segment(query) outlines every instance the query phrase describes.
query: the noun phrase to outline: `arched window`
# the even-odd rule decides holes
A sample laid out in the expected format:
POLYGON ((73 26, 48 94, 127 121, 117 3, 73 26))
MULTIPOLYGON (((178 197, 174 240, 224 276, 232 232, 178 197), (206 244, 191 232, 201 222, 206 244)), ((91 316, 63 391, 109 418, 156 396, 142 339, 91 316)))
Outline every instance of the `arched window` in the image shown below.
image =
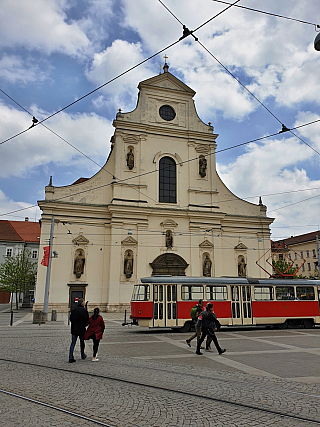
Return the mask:
POLYGON ((172 158, 168 157, 162 157, 159 163, 159 202, 168 203, 176 203, 176 163, 172 158))

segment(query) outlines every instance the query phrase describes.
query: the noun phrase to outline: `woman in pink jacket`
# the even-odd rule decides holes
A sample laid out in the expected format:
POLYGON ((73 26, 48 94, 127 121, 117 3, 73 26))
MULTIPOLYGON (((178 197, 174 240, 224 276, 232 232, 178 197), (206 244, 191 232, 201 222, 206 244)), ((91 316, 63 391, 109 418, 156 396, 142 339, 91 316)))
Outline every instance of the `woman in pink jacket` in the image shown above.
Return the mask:
POLYGON ((87 340, 92 339, 93 341, 93 354, 92 361, 95 362, 99 360, 96 356, 97 354, 100 341, 102 339, 103 333, 105 329, 105 324, 103 319, 101 315, 99 315, 99 308, 95 308, 94 310, 94 314, 90 317, 88 322, 89 326, 86 331, 85 334, 84 339, 87 340))

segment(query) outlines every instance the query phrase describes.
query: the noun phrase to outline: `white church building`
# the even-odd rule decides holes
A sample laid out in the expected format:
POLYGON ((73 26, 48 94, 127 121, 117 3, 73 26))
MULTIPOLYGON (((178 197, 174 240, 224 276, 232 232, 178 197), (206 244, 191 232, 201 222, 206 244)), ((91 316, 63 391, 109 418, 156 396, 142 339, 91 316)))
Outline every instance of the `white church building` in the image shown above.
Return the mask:
MULTIPOLYGON (((111 150, 105 166, 90 179, 80 179, 74 184, 62 187, 54 187, 51 182, 45 189, 45 200, 38 202, 42 212, 42 222, 40 247, 46 246, 49 238, 51 217, 55 219, 53 234, 53 249, 60 255, 52 260, 50 280, 49 311, 67 312, 77 298, 82 297, 89 301, 89 309, 98 306, 104 311, 121 311, 129 307, 133 286, 142 277, 161 274, 195 276, 231 276, 266 277, 266 273, 255 263, 270 247, 270 225, 274 219, 266 217, 266 208, 262 203, 252 204, 237 197, 223 184, 216 171, 215 151, 217 135, 210 124, 203 123, 197 113, 193 99, 195 92, 168 71, 169 66, 165 64, 163 73, 140 83, 137 107, 129 113, 119 112, 113 123, 115 131, 111 139, 111 150)), ((34 310, 42 310, 47 268, 40 264, 41 256, 39 261, 34 310)), ((264 269, 268 270, 269 265, 263 264, 264 269)))

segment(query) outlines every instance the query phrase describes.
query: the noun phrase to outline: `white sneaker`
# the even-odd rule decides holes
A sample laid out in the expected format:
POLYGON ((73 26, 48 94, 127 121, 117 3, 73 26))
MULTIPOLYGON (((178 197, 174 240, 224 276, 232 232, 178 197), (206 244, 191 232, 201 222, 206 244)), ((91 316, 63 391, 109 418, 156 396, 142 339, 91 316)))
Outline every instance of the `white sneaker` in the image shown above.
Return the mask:
POLYGON ((210 352, 212 352, 212 349, 210 348, 206 349, 205 350, 205 351, 210 352))
POLYGON ((93 357, 92 360, 92 362, 96 362, 100 360, 99 359, 95 357, 93 357))

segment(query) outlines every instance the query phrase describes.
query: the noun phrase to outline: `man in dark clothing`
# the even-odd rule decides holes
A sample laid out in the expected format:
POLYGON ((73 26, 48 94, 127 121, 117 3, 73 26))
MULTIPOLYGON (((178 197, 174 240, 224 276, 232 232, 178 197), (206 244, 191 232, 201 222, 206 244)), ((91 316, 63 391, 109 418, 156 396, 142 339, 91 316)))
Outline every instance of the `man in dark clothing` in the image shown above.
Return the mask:
POLYGON ((87 310, 84 306, 84 299, 80 298, 77 305, 71 312, 70 319, 71 323, 71 327, 72 341, 70 346, 69 355, 69 363, 74 363, 75 361, 73 354, 78 336, 80 341, 81 357, 82 359, 86 359, 87 355, 83 352, 85 348, 84 337, 86 326, 88 324, 89 316, 87 310))
POLYGON ((215 335, 215 329, 217 329, 217 325, 218 321, 213 311, 213 305, 212 303, 208 303, 206 307, 206 309, 202 314, 202 334, 197 346, 196 354, 200 355, 204 354, 200 352, 200 348, 202 343, 207 335, 209 335, 215 345, 217 350, 220 355, 226 351, 225 349, 221 349, 221 348, 215 335))

